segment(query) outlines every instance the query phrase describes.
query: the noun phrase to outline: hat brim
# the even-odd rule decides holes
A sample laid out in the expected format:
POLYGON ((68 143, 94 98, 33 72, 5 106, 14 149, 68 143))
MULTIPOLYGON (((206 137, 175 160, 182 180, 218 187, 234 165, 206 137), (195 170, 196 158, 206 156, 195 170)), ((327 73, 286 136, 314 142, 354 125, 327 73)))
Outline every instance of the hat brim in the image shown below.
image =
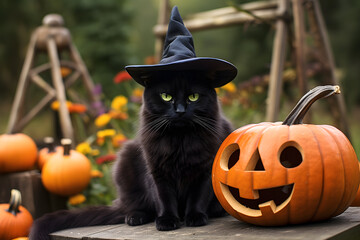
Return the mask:
POLYGON ((145 86, 147 81, 151 81, 154 77, 157 72, 161 71, 203 71, 209 74, 212 87, 216 88, 224 85, 231 81, 236 77, 237 73, 237 68, 232 64, 222 59, 201 57, 194 58, 190 58, 167 63, 151 65, 131 65, 124 67, 135 81, 144 86, 145 86))

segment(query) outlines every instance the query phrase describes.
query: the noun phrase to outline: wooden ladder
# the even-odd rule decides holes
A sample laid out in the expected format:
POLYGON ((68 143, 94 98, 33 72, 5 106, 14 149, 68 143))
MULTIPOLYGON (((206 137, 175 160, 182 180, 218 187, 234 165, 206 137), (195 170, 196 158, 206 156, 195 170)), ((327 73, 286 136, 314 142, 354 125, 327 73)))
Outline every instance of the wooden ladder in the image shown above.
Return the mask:
POLYGON ((77 49, 71 40, 71 35, 67 28, 63 27, 64 21, 60 15, 56 14, 49 14, 43 18, 43 25, 37 28, 32 34, 18 84, 10 115, 7 131, 9 133, 19 132, 42 110, 54 100, 59 101, 59 111, 60 125, 63 137, 70 138, 74 141, 74 132, 66 102, 66 89, 75 101, 82 101, 75 91, 71 91, 70 87, 81 77, 91 101, 92 102, 98 101, 98 97, 93 94, 94 85, 86 67, 77 49), (47 93, 28 113, 24 114, 25 96, 30 83, 34 83, 39 87, 47 93), (35 56, 44 51, 48 56, 49 62, 39 66, 33 67, 35 56), (52 84, 47 82, 39 74, 48 70, 51 71, 52 84), (67 77, 65 83, 61 73, 61 67, 65 67, 71 69, 72 73, 67 77), (60 53, 64 51, 68 51, 71 59, 69 60, 60 60, 60 53))

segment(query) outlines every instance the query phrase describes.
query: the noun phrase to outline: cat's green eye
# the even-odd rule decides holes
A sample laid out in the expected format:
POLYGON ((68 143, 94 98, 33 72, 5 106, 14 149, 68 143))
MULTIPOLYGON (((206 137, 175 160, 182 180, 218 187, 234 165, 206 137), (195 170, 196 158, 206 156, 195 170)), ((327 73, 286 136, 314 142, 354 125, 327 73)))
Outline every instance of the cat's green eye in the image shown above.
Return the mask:
POLYGON ((162 99, 167 102, 171 101, 172 100, 172 96, 166 93, 162 93, 160 94, 162 99))
POLYGON ((197 93, 195 93, 190 95, 189 94, 188 99, 192 102, 194 102, 198 100, 199 98, 199 94, 197 93))

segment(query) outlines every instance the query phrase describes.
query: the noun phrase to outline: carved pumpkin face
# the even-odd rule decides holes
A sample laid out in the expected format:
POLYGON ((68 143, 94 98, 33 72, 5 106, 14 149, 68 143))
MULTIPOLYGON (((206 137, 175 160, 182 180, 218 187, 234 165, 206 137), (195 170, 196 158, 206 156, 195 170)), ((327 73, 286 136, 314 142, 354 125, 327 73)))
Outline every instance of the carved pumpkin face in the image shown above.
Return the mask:
POLYGON ((331 126, 321 125, 323 126, 300 124, 290 125, 278 123, 261 123, 245 126, 235 131, 227 137, 221 146, 216 156, 213 167, 213 186, 215 193, 223 207, 233 216, 240 220, 254 224, 270 226, 301 223, 326 219, 338 215, 347 209, 355 197, 360 178, 360 174, 356 155, 350 143, 343 133, 331 126))

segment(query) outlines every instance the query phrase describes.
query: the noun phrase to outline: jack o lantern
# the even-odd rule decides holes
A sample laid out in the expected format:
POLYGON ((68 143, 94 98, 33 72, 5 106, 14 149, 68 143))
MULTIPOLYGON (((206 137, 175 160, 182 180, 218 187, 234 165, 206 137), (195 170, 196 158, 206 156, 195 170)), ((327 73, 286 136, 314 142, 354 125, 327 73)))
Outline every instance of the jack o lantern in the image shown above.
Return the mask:
POLYGON ((360 182, 360 173, 356 154, 351 144, 344 134, 334 127, 326 125, 320 125, 302 124, 303 117, 312 104, 318 99, 340 93, 339 86, 321 86, 311 90, 301 99, 283 123, 271 123, 267 122, 245 126, 236 130, 227 137, 220 147, 214 161, 212 173, 212 180, 214 191, 219 201, 227 212, 236 218, 252 224, 267 226, 274 226, 323 220, 340 214, 346 210, 354 199, 360 182))

